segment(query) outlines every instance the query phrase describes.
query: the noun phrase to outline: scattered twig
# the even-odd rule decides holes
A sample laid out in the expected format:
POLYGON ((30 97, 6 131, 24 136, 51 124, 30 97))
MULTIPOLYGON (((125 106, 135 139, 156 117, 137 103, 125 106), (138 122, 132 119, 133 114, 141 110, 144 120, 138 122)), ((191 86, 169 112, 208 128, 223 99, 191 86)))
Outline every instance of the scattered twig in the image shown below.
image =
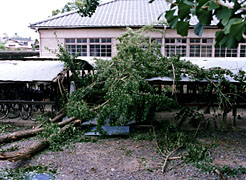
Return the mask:
POLYGON ((198 126, 194 135, 193 140, 195 139, 200 128, 201 122, 200 122, 198 126))
POLYGON ((226 179, 222 172, 217 169, 215 169, 215 171, 219 176, 220 178, 221 176, 222 180, 227 180, 227 177, 226 179))
MULTIPOLYGON (((184 145, 180 146, 175 149, 169 153, 166 157, 162 167, 162 173, 164 174, 165 173, 165 169, 167 164, 167 161, 172 159, 170 156, 183 146, 184 145)), ((173 158, 175 159, 178 157, 173 158)), ((180 159, 179 157, 178 159, 180 159)))
POLYGON ((172 151, 170 152, 167 148, 167 152, 169 152, 169 154, 167 155, 163 153, 158 143, 156 134, 154 126, 152 124, 152 126, 154 137, 156 141, 156 145, 158 150, 165 159, 162 167, 162 173, 164 174, 168 159, 169 160, 175 160, 183 158, 181 156, 173 157, 169 157, 179 149, 182 147, 183 147, 183 145, 178 147, 172 151))
POLYGON ((155 128, 152 124, 153 133, 155 140, 157 148, 157 149, 161 154, 161 155, 165 157, 166 156, 162 151, 158 143, 157 138, 155 131, 155 128))
POLYGON ((92 109, 89 111, 95 111, 107 104, 109 101, 108 99, 107 101, 106 101, 103 103, 92 109))

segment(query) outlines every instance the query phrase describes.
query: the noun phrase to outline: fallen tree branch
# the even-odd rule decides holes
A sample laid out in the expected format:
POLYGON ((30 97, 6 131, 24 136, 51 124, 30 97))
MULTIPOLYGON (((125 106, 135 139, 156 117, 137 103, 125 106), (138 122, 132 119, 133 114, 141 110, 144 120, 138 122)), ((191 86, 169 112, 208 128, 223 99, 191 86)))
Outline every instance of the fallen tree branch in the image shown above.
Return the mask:
POLYGON ((75 120, 77 118, 74 117, 72 117, 68 119, 58 123, 59 126, 63 126, 75 120))
MULTIPOLYGON (((39 128, 35 129, 32 129, 21 131, 16 132, 0 136, 0 144, 3 143, 7 143, 13 141, 19 140, 26 137, 30 137, 35 135, 40 132, 44 130, 44 128, 39 128)), ((65 125, 68 124, 76 119, 77 118, 74 117, 70 118, 64 121, 58 123, 58 124, 60 127, 65 125)))
POLYGON ((110 101, 108 100, 103 103, 92 109, 89 111, 95 111, 99 109, 105 105, 110 101))
POLYGON ((219 176, 219 177, 223 179, 221 180, 227 180, 223 174, 222 172, 217 169, 215 169, 215 171, 219 176))
MULTIPOLYGON (((0 153, 0 160, 17 161, 22 159, 29 158, 39 152, 43 150, 49 146, 51 142, 48 140, 42 140, 37 143, 32 144, 30 147, 24 148, 20 150, 11 152, 6 152, 0 153)), ((61 125, 65 125, 64 127, 59 130, 58 135, 62 133, 66 131, 70 126, 67 124, 75 120, 73 127, 82 122, 80 120, 76 120, 74 117, 67 120, 68 121, 59 124, 61 127, 61 125)), ((57 134, 51 134, 50 138, 57 136, 57 134)))
POLYGON ((49 121, 51 122, 55 122, 59 120, 60 119, 65 116, 65 113, 60 113, 62 114, 59 114, 49 121))
MULTIPOLYGON (((184 145, 180 146, 175 149, 169 153, 166 157, 162 167, 162 173, 164 174, 165 173, 165 169, 167 164, 167 161, 172 159, 170 156, 183 146, 184 145)), ((179 157, 178 159, 180 159, 179 157)), ((176 158, 177 158, 177 157, 176 156, 176 158)))
POLYGON ((15 161, 27 158, 29 158, 33 155, 39 152, 49 146, 49 141, 43 140, 33 144, 30 147, 19 150, 20 151, 6 152, 0 153, 0 160, 4 160, 15 161))
POLYGON ((33 129, 21 131, 16 132, 0 136, 0 144, 3 143, 7 143, 9 142, 18 140, 26 137, 30 137, 37 134, 38 133, 44 130, 44 128, 40 128, 36 129, 33 129))

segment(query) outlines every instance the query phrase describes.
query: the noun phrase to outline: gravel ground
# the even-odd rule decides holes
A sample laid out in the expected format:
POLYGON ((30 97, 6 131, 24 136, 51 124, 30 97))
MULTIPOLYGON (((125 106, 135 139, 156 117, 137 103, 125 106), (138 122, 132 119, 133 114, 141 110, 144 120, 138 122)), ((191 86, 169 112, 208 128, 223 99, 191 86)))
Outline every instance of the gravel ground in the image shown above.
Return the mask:
MULTIPOLYGON (((100 139, 95 143, 91 142, 85 143, 75 143, 66 148, 62 151, 56 152, 46 151, 37 155, 31 159, 17 162, 0 161, 0 168, 7 167, 12 168, 21 167, 27 165, 40 165, 47 166, 53 169, 57 169, 56 177, 60 180, 130 180, 128 179, 137 180, 191 180, 200 179, 212 180, 219 179, 218 175, 213 173, 205 173, 195 167, 191 164, 182 164, 172 169, 175 166, 182 161, 174 160, 170 162, 165 174, 163 175, 161 171, 164 159, 156 150, 156 145, 154 141, 144 140, 137 140, 130 138, 111 138, 109 139, 100 139)), ((204 143, 215 143, 216 147, 212 149, 210 153, 214 160, 213 163, 220 166, 227 165, 233 168, 237 168, 241 166, 246 167, 246 155, 245 151, 246 143, 246 135, 245 130, 241 132, 233 133, 229 132, 217 133, 209 138, 207 137, 198 139, 204 143)), ((34 143, 35 139, 30 139, 30 140, 17 142, 13 144, 24 147, 34 143)), ((239 175, 235 178, 228 178, 231 179, 246 180, 246 175, 239 175)))

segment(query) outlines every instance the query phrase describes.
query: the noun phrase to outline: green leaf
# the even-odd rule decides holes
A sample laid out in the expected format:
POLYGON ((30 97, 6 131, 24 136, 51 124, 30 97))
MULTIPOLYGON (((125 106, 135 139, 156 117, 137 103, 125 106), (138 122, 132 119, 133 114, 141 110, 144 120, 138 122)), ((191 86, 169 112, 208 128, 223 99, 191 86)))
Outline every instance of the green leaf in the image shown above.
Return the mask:
POLYGON ((177 30, 177 33, 181 35, 182 36, 187 36, 188 34, 189 26, 189 22, 178 21, 177 24, 177 28, 176 26, 177 30))
POLYGON ((230 31, 230 35, 234 37, 237 41, 240 41, 242 38, 242 36, 245 31, 245 22, 238 22, 240 23, 235 23, 231 25, 230 31))
POLYGON ((209 2, 207 1, 209 0, 198 0, 198 4, 197 9, 199 9, 204 5, 209 2))
POLYGON ((225 35, 223 31, 217 31, 215 34, 216 40, 216 42, 215 46, 219 46, 219 42, 222 40, 225 35))
POLYGON ((230 10, 227 8, 224 7, 216 11, 216 16, 220 21, 221 19, 221 22, 223 25, 224 26, 227 24, 231 16, 231 10, 230 10))
POLYGON ((225 35, 224 33, 224 36, 221 32, 221 31, 218 33, 216 33, 216 46, 220 46, 230 48, 236 48, 238 43, 234 37, 229 34, 225 35))
POLYGON ((243 19, 241 18, 233 18, 231 19, 230 19, 228 23, 224 28, 224 32, 225 34, 229 34, 230 32, 231 25, 237 23, 242 22, 243 19))
POLYGON ((210 25, 211 24, 212 16, 212 15, 210 11, 202 10, 198 10, 197 12, 197 16, 199 20, 200 24, 206 25, 210 25))
POLYGON ((203 25, 199 23, 197 23, 194 27, 194 33, 199 36, 203 36, 202 35, 204 29, 204 25, 203 25))
POLYGON ((172 29, 175 29, 178 21, 178 17, 176 15, 175 17, 171 22, 170 20, 169 24, 172 29))
POLYGON ((219 5, 212 0, 210 0, 209 6, 208 9, 209 11, 214 10, 220 7, 219 5))
POLYGON ((191 8, 190 11, 193 16, 197 15, 196 14, 196 8, 191 8))
POLYGON ((194 2, 193 1, 185 0, 184 0, 184 4, 191 6, 195 5, 194 4, 194 2))
POLYGON ((174 29, 176 28, 176 25, 178 21, 178 16, 174 16, 174 14, 175 10, 168 10, 170 11, 166 11, 165 17, 170 27, 174 29))
POLYGON ((170 11, 166 11, 165 16, 165 17, 168 22, 172 20, 174 17, 175 10, 168 10, 170 11))
POLYGON ((191 10, 192 6, 185 4, 181 2, 178 6, 178 17, 182 20, 184 20, 184 18, 188 17, 190 13, 190 8, 191 10))

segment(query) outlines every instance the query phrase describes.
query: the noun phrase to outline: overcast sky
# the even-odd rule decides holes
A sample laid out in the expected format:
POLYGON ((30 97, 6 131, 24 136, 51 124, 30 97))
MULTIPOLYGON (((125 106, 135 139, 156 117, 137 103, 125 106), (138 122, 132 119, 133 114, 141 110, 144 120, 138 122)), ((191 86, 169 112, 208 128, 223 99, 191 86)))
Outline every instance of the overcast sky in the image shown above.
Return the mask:
POLYGON ((66 3, 70 1, 71 0, 0 0, 0 37, 3 37, 3 33, 6 33, 9 37, 13 36, 16 32, 19 36, 26 37, 32 37, 32 39, 37 38, 40 36, 36 32, 28 27, 30 23, 34 23, 39 21, 44 20, 50 16, 51 16, 53 10, 57 9, 61 9, 66 3))

